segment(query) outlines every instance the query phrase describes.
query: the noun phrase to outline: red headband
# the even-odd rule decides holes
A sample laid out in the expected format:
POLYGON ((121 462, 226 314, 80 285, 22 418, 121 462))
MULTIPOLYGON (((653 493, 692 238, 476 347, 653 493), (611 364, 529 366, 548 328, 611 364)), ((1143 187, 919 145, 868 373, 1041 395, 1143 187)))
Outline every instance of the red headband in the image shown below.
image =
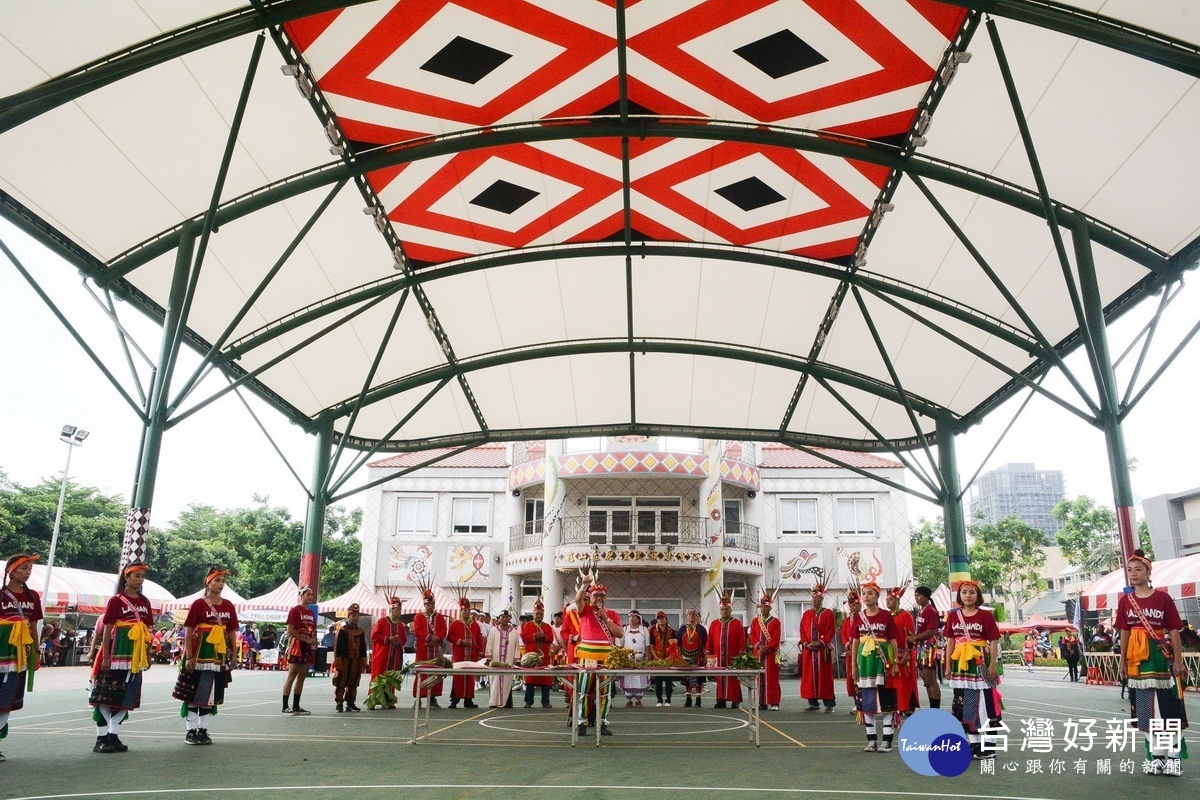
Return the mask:
POLYGON ((36 561, 40 559, 40 555, 34 555, 30 556, 17 557, 5 570, 5 575, 6 577, 22 565, 36 561))
POLYGON ((389 607, 401 607, 402 603, 399 597, 394 596, 389 599, 389 607))
POLYGON ((588 589, 588 593, 593 594, 600 593, 607 594, 607 589, 605 585, 601 583, 592 583, 588 589))
POLYGON ((1144 556, 1135 554, 1128 559, 1127 563, 1136 561, 1144 564, 1148 572, 1152 571, 1152 564, 1150 560, 1144 556))
POLYGON ((864 591, 869 588, 874 590, 877 594, 877 595, 882 593, 880 588, 878 584, 872 581, 871 582, 867 582, 860 585, 860 591, 864 591))

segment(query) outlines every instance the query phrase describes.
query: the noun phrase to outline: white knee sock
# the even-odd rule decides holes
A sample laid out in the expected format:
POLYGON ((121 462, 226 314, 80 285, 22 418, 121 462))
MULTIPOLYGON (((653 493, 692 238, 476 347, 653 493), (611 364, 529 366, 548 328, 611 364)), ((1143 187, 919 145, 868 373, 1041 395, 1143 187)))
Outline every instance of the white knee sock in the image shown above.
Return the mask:
POLYGON ((127 716, 127 711, 124 709, 112 709, 108 725, 108 733, 115 736, 119 734, 120 728, 122 723, 127 716))
POLYGON ((97 706, 96 708, 105 721, 97 723, 97 736, 100 737, 106 736, 109 732, 109 723, 111 720, 111 709, 106 706, 97 706))
POLYGON ((196 730, 199 726, 198 722, 199 718, 198 712, 190 710, 187 713, 186 722, 188 730, 196 730))

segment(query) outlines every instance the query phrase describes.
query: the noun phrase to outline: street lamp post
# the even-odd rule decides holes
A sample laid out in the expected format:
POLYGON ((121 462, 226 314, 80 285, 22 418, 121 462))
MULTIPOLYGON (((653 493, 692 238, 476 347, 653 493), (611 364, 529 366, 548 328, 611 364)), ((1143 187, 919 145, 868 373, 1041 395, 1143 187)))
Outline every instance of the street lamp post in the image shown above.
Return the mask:
POLYGON ((66 464, 64 469, 50 549, 47 562, 47 570, 42 594, 43 602, 47 601, 64 504, 71 457, 74 448, 83 444, 84 440, 88 437, 89 431, 83 430, 71 425, 66 425, 61 429, 60 440, 68 444, 66 464))

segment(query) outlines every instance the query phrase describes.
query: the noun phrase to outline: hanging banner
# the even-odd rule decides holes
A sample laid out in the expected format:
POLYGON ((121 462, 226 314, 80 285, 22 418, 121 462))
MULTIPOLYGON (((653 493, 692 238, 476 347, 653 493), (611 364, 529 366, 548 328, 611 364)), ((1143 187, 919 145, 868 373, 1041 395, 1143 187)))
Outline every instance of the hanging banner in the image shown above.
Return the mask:
POLYGON ((701 485, 705 522, 712 563, 702 594, 700 611, 703 619, 707 620, 715 618, 719 612, 718 595, 724 584, 724 532, 721 463, 724 451, 724 442, 720 440, 708 440, 705 445, 707 476, 701 485))

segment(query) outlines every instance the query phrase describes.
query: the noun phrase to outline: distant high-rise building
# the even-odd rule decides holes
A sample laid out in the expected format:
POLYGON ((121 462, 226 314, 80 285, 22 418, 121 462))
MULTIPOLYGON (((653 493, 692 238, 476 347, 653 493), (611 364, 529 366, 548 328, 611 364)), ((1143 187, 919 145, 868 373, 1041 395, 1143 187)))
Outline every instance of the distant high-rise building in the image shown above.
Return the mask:
POLYGON ((972 519, 979 511, 988 522, 995 522, 1007 516, 1014 516, 1043 531, 1048 541, 1053 542, 1055 533, 1061 529, 1062 523, 1051 515, 1052 509, 1064 495, 1063 473, 1059 470, 1036 470, 1034 463, 1009 463, 980 476, 973 487, 970 511, 972 519))

